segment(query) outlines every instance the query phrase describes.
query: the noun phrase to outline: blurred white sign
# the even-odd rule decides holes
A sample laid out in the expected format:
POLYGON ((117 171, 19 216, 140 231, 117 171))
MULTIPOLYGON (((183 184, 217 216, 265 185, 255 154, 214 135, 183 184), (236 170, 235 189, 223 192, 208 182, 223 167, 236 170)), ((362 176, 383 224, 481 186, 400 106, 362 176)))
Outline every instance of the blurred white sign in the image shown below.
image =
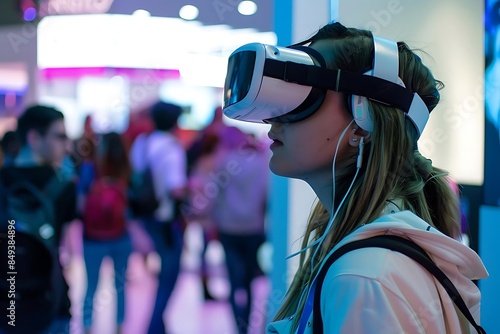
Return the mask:
POLYGON ((259 32, 254 29, 233 29, 227 25, 205 26, 196 21, 186 21, 176 18, 154 17, 143 15, 96 14, 92 15, 48 16, 42 19, 38 26, 38 55, 37 60, 39 68, 63 68, 106 67, 181 70, 188 80, 204 85, 222 87, 226 69, 227 59, 232 51, 246 43, 256 42, 274 44, 278 41, 274 32, 259 32), (215 75, 214 70, 221 73, 215 75), (200 71, 200 67, 205 69, 200 71))

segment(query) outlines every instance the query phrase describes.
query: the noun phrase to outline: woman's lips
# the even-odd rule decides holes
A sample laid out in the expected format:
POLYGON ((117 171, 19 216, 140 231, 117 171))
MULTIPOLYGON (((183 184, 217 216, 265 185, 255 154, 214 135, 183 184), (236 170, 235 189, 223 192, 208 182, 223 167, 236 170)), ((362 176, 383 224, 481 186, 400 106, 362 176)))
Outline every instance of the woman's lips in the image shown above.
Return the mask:
POLYGON ((283 143, 280 141, 276 139, 275 138, 270 146, 270 148, 271 150, 279 147, 283 146, 283 143))
POLYGON ((278 135, 277 137, 272 131, 268 132, 268 137, 273 141, 271 145, 270 144, 270 149, 272 149, 283 146, 283 142, 278 139, 278 135))

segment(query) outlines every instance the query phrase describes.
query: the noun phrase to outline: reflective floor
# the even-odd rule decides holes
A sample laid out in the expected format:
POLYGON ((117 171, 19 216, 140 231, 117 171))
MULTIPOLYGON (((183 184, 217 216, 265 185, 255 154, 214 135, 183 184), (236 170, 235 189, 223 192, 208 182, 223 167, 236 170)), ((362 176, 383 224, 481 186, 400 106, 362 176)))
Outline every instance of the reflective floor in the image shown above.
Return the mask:
MULTIPOLYGON (((169 334, 234 334, 236 330, 230 307, 226 301, 228 288, 223 261, 223 250, 217 242, 212 242, 206 255, 210 265, 209 289, 218 301, 204 301, 199 269, 201 240, 199 228, 193 227, 186 231, 186 244, 182 259, 183 268, 171 299, 164 315, 169 334)), ((126 290, 126 313, 122 334, 140 334, 146 332, 154 301, 157 282, 154 273, 160 263, 154 255, 145 260, 139 254, 135 253, 130 257, 127 275, 128 283, 126 290)), ((71 326, 71 334, 83 334, 82 321, 82 304, 86 287, 86 276, 84 263, 81 254, 80 231, 78 226, 72 226, 69 234, 69 243, 73 256, 69 259, 66 271, 72 303, 73 322, 71 326)), ((101 268, 99 285, 94 300, 93 326, 92 333, 99 334, 116 333, 115 317, 116 311, 112 261, 106 258, 101 268)), ((268 280, 264 277, 256 279, 253 284, 254 298, 254 310, 251 316, 251 334, 263 333, 267 315, 260 311, 258 305, 264 305, 268 290, 268 280)))

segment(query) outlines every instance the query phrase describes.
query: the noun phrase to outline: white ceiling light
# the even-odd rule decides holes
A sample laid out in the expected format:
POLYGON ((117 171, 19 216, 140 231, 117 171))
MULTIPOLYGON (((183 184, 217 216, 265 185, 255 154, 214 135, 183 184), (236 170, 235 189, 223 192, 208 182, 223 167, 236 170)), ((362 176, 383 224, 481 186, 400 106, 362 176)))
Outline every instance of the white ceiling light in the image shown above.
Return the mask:
POLYGON ((192 5, 184 5, 179 11, 179 15, 182 19, 187 20, 193 20, 197 18, 199 14, 199 11, 197 7, 192 5))
POLYGON ((256 13, 257 9, 257 5, 255 2, 251 1, 243 1, 239 3, 238 8, 239 13, 243 15, 252 15, 256 13))
POLYGON ((147 11, 142 9, 137 9, 139 10, 134 11, 132 15, 136 17, 149 17, 151 16, 150 12, 147 11))

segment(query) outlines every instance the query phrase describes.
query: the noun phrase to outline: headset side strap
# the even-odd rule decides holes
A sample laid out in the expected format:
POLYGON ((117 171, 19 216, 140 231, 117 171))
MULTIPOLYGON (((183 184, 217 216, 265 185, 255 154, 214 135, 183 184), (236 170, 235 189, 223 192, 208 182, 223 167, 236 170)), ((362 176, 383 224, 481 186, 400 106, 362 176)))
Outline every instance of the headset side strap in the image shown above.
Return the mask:
POLYGON ((412 102, 414 93, 404 87, 386 80, 375 77, 339 70, 326 69, 315 66, 290 62, 283 62, 272 59, 266 59, 263 75, 266 76, 301 85, 341 92, 348 94, 364 96, 374 101, 389 105, 400 109, 405 112, 409 112, 412 102))

